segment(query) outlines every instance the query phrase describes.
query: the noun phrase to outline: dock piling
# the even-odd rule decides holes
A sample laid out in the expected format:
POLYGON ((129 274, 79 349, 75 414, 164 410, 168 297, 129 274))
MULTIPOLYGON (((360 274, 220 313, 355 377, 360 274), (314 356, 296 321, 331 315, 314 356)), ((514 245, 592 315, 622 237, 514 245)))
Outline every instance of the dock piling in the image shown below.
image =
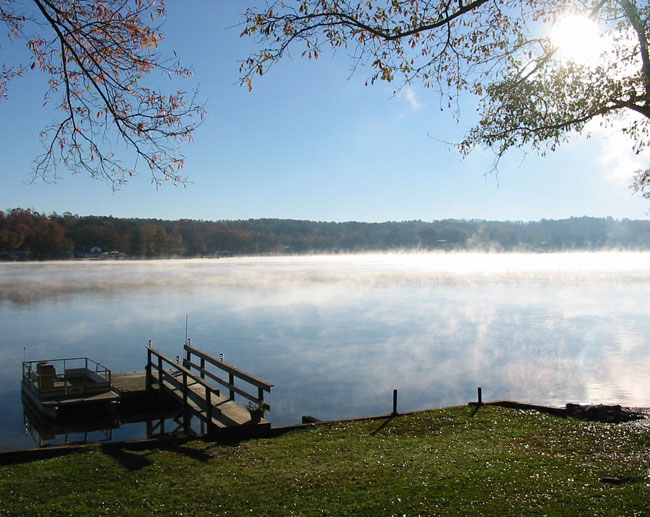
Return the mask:
POLYGON ((151 367, 151 351, 150 349, 152 341, 150 339, 149 341, 149 346, 147 349, 147 363, 145 371, 146 373, 146 379, 145 384, 147 392, 150 392, 152 388, 151 367))
POLYGON ((186 434, 189 434, 190 426, 190 418, 191 420, 190 410, 188 404, 188 381, 187 374, 184 370, 182 373, 182 387, 183 409, 183 420, 184 430, 186 434))
POLYGON ((188 364, 191 363, 191 355, 189 351, 186 347, 191 346, 191 339, 187 338, 186 339, 186 343, 185 348, 186 352, 185 359, 183 363, 184 368, 185 367, 189 367, 188 364))

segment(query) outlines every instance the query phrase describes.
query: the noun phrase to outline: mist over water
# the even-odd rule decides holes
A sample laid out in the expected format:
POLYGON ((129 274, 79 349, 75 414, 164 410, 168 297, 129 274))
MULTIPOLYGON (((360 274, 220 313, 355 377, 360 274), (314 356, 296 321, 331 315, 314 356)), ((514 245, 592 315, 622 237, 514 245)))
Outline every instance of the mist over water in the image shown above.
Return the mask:
POLYGON ((400 411, 464 403, 475 399, 477 386, 483 386, 484 399, 511 399, 551 404, 571 402, 614 402, 633 406, 650 404, 650 310, 646 301, 650 290, 650 253, 499 254, 467 253, 354 255, 145 261, 18 263, 0 263, 0 404, 10 416, 0 426, 0 438, 9 448, 24 441, 20 392, 20 365, 24 355, 30 360, 87 355, 117 372, 145 369, 147 340, 170 356, 180 355, 185 337, 185 316, 189 315, 188 335, 195 346, 215 355, 223 353, 226 361, 275 385, 270 396, 272 424, 298 423, 302 414, 329 419, 391 412, 393 389, 398 389, 400 411))

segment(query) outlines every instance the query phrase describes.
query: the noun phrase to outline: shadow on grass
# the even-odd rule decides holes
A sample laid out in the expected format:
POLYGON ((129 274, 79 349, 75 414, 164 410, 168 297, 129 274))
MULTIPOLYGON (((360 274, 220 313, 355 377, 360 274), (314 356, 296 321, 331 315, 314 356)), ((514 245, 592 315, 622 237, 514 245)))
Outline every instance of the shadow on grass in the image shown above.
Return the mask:
POLYGON ((381 432, 389 423, 391 423, 394 418, 395 417, 391 416, 381 423, 381 424, 377 429, 370 433, 370 436, 374 436, 381 432))
POLYGON ((116 445, 107 444, 102 447, 103 452, 107 455, 117 460, 122 466, 131 471, 137 471, 154 463, 149 457, 150 454, 164 450, 176 454, 190 458, 197 461, 206 462, 213 457, 204 450, 186 446, 180 443, 169 443, 164 445, 151 448, 144 449, 140 446, 116 445))
POLYGON ((129 450, 125 447, 108 446, 102 447, 104 454, 115 459, 116 460, 129 471, 136 471, 152 464, 153 463, 150 459, 146 457, 148 453, 142 454, 138 454, 129 450))

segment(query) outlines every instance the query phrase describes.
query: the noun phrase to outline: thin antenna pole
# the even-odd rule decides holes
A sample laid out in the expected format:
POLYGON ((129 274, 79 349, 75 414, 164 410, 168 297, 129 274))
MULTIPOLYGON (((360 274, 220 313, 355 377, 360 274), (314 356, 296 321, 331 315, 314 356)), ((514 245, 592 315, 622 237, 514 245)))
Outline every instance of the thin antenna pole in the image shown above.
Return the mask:
POLYGON ((188 314, 186 314, 185 335, 185 344, 187 344, 188 338, 188 314))

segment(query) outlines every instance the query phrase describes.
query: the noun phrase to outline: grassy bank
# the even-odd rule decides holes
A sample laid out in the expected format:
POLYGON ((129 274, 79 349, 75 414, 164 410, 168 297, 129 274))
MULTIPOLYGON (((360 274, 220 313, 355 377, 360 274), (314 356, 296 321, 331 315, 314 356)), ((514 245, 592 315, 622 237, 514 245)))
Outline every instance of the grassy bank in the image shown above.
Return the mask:
POLYGON ((0 514, 197 514, 310 515, 333 514, 393 515, 538 514, 561 515, 644 515, 650 507, 650 432, 639 425, 594 423, 496 407, 482 407, 473 417, 471 408, 455 407, 389 419, 321 425, 289 432, 278 437, 227 444, 193 441, 163 449, 141 449, 125 447, 91 447, 56 458, 0 467, 0 514))

